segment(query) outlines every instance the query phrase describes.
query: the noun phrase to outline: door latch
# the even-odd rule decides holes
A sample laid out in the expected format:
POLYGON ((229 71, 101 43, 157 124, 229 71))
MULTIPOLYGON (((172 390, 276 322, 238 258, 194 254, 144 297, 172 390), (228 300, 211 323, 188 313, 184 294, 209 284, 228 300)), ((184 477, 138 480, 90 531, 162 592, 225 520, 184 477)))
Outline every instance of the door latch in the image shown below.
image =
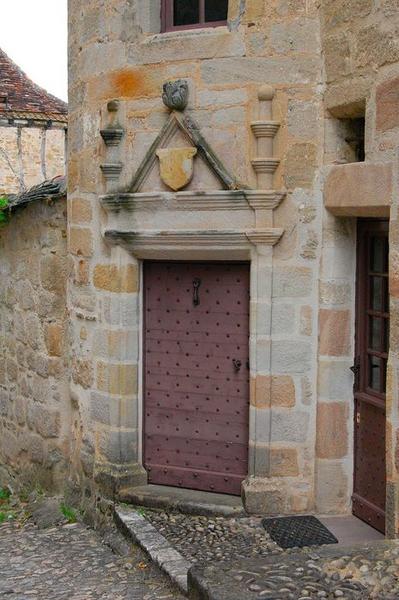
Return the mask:
POLYGON ((361 418, 360 411, 357 411, 356 414, 356 424, 359 425, 360 425, 361 418))
POLYGON ((198 306, 200 303, 199 292, 199 288, 201 284, 201 279, 196 277, 193 281, 193 302, 194 306, 198 306))
POLYGON ((360 358, 358 355, 355 359, 354 363, 350 368, 354 375, 354 388, 357 389, 359 388, 360 367, 360 358))

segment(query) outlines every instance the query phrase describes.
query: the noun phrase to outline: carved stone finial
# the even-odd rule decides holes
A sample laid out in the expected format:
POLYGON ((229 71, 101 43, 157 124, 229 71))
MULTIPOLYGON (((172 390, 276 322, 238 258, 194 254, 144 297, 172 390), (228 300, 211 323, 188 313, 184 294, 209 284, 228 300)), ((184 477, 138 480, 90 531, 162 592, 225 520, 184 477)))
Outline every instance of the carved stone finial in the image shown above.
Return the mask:
POLYGON ((186 108, 188 101, 189 90, 187 81, 179 79, 180 80, 166 82, 163 86, 163 92, 162 99, 164 103, 169 109, 174 110, 182 111, 186 108))
POLYGON ((258 99, 261 101, 272 101, 275 94, 275 90, 272 86, 265 84, 260 87, 258 91, 258 99))
POLYGON ((117 112, 119 108, 119 101, 115 99, 110 101, 107 104, 107 108, 108 112, 117 112))

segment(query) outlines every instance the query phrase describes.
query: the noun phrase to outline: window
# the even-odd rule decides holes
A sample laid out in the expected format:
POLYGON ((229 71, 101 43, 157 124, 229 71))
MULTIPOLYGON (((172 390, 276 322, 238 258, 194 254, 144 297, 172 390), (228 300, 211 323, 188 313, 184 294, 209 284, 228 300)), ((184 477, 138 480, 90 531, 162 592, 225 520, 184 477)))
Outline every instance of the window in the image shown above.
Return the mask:
POLYGON ((228 4, 228 0, 163 0, 162 5, 162 31, 169 31, 202 27, 209 27, 221 25, 227 23, 228 4))

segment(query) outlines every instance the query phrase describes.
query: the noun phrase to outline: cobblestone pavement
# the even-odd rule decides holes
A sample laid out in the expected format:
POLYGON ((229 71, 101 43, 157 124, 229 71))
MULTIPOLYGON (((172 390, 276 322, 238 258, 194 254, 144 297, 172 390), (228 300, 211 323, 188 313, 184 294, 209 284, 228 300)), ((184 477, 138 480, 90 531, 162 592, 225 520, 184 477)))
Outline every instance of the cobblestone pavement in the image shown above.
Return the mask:
POLYGON ((79 524, 74 524, 40 531, 31 524, 21 528, 14 524, 0 525, 0 598, 10 600, 98 600, 183 600, 183 596, 171 587, 167 579, 155 568, 138 548, 133 547, 131 555, 127 557, 118 556, 107 546, 102 543, 101 539, 94 531, 79 524))
POLYGON ((328 599, 357 600, 397 600, 399 596, 399 543, 384 541, 349 549, 328 547, 292 552, 285 552, 280 555, 267 558, 236 561, 231 564, 221 563, 194 567, 189 576, 189 589, 201 590, 203 597, 213 600, 290 600, 328 599))
POLYGON ((194 564, 218 561, 225 561, 230 562, 235 559, 252 557, 262 557, 283 552, 270 538, 261 524, 261 518, 251 517, 225 518, 221 517, 191 516, 178 513, 167 513, 162 511, 145 509, 144 517, 188 560, 194 564))

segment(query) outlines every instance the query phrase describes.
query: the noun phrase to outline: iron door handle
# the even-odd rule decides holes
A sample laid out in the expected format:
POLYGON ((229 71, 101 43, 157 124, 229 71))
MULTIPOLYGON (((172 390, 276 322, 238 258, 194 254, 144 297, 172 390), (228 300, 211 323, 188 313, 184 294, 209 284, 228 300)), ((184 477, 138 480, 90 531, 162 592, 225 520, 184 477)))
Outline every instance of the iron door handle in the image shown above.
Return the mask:
POLYGON ((233 364, 235 373, 238 373, 240 371, 242 364, 241 360, 235 359, 232 360, 233 364))

